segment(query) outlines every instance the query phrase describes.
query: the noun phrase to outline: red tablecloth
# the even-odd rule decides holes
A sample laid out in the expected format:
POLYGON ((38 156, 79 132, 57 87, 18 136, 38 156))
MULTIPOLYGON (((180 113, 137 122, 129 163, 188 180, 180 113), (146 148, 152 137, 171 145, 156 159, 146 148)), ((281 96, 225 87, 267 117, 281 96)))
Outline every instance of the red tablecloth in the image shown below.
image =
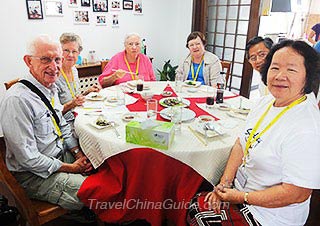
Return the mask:
MULTIPOLYGON (((185 98, 190 101, 190 104, 189 109, 193 110, 196 114, 196 118, 197 117, 201 115, 210 115, 210 114, 197 106, 196 103, 205 103, 207 98, 204 97, 200 98, 185 98)), ((146 101, 141 98, 140 94, 132 94, 133 97, 138 98, 138 101, 133 104, 127 105, 127 108, 131 111, 146 111, 146 101)), ((167 86, 164 90, 173 92, 172 97, 176 97, 177 96, 170 85, 167 85, 167 86)), ((155 95, 154 94, 153 99, 157 99, 158 101, 165 97, 162 95, 155 95)), ((158 113, 157 117, 157 121, 158 120, 166 121, 167 120, 163 119, 158 113)), ((159 103, 158 107, 158 111, 160 111, 165 107, 162 107, 159 103)), ((225 99, 232 98, 239 96, 237 95, 233 96, 223 98, 225 99)), ((218 118, 213 115, 211 115, 211 116, 215 118, 215 120, 219 120, 219 118, 218 118)))
POLYGON ((108 159, 99 169, 97 173, 88 177, 82 185, 78 193, 80 200, 92 209, 98 215, 100 219, 106 222, 114 222, 121 223, 138 219, 145 219, 153 226, 160 226, 163 221, 167 219, 179 226, 186 225, 186 215, 189 201, 196 193, 203 181, 202 177, 190 167, 179 161, 152 149, 146 148, 137 148, 119 154, 108 159))

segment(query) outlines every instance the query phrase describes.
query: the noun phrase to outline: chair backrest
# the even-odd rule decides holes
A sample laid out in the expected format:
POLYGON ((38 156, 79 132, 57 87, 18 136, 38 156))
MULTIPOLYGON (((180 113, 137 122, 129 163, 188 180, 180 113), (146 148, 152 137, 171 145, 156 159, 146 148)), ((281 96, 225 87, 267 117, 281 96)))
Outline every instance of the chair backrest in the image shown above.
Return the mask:
POLYGON ((4 83, 6 90, 10 89, 9 88, 20 80, 20 78, 17 78, 15 79, 4 83))
POLYGON ((226 77, 225 75, 226 84, 225 82, 225 87, 226 89, 228 85, 229 89, 230 91, 231 89, 231 84, 232 80, 230 72, 231 72, 231 62, 227 61, 221 61, 222 69, 225 73, 226 77), (229 80, 229 78, 230 79, 230 83, 229 80), (228 83, 229 82, 229 85, 228 83))
POLYGON ((104 69, 107 64, 108 64, 109 60, 105 60, 101 61, 101 71, 102 73, 104 69))
POLYGON ((10 195, 14 202, 20 214, 25 221, 28 222, 30 226, 39 226, 60 216, 66 213, 67 211, 56 205, 51 204, 46 202, 31 200, 27 195, 25 191, 19 183, 8 169, 5 162, 6 148, 4 137, 0 137, 0 193, 6 195, 10 195))

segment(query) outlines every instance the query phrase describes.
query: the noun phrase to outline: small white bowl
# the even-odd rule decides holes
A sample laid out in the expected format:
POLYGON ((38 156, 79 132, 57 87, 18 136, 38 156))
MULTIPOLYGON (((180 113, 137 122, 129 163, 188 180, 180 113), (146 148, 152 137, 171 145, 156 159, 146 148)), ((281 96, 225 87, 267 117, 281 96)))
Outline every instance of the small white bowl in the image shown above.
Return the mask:
POLYGON ((152 99, 152 98, 154 95, 154 93, 150 91, 142 91, 140 94, 143 100, 144 99, 146 102, 148 99, 152 99))
POLYGON ((199 122, 201 123, 214 122, 215 120, 212 116, 206 115, 200 115, 198 118, 199 122))

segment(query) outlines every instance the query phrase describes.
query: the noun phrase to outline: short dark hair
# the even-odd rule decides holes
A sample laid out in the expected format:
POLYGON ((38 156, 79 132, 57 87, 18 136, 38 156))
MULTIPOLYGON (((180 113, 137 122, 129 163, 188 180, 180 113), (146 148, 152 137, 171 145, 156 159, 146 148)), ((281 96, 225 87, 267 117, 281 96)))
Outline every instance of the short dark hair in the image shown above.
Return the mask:
POLYGON ((196 32, 191 32, 189 35, 187 39, 186 46, 188 49, 188 43, 189 41, 197 38, 198 37, 200 38, 204 46, 205 44, 206 46, 206 39, 204 34, 198 31, 194 31, 196 32))
POLYGON ((256 36, 252 38, 251 38, 246 45, 246 56, 249 60, 250 55, 249 57, 249 51, 251 47, 262 42, 263 42, 264 46, 270 50, 272 48, 273 44, 273 43, 272 39, 268 38, 269 37, 264 38, 260 36, 256 36))
POLYGON ((304 93, 307 94, 311 93, 312 91, 316 94, 318 93, 320 78, 320 55, 309 45, 305 41, 295 40, 286 39, 277 44, 272 47, 270 51, 266 57, 264 65, 263 64, 261 72, 262 80, 266 86, 267 84, 267 74, 273 58, 274 54, 279 50, 285 47, 289 47, 291 48, 304 58, 304 64, 306 71, 306 81, 304 89, 304 93))

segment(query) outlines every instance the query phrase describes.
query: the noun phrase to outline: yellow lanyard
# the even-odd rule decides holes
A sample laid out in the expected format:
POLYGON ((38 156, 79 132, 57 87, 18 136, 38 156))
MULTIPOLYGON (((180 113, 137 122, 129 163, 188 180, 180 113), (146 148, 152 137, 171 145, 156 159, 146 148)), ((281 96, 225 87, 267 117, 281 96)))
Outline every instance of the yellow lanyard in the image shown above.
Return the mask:
POLYGON ((133 73, 126 57, 125 55, 124 58, 124 59, 128 69, 131 73, 131 77, 133 81, 134 80, 136 79, 135 75, 138 75, 139 70, 140 58, 141 57, 138 57, 136 65, 136 72, 135 74, 133 73))
POLYGON ((254 137, 255 134, 257 130, 266 116, 274 102, 270 103, 266 110, 262 115, 253 128, 246 143, 245 151, 244 152, 243 164, 245 167, 246 162, 246 158, 249 154, 249 149, 253 143, 254 144, 268 129, 269 131, 270 127, 274 125, 280 118, 280 117, 290 109, 304 101, 307 97, 305 95, 301 97, 293 102, 284 109, 267 125, 258 135, 254 137))
POLYGON ((204 61, 204 57, 202 57, 202 59, 197 69, 196 74, 195 76, 194 73, 194 69, 193 62, 192 60, 191 69, 192 77, 193 81, 196 81, 198 77, 199 72, 202 66, 204 61))
MULTIPOLYGON (((62 134, 62 133, 54 117, 52 115, 51 117, 52 121, 54 125, 56 131, 60 139, 63 141, 62 134)), ((54 108, 54 97, 52 97, 51 102, 52 107, 54 108)))
POLYGON ((71 94, 72 98, 75 98, 75 94, 73 93, 76 92, 76 86, 73 73, 71 71, 72 75, 72 79, 74 87, 74 92, 73 91, 66 75, 62 68, 61 67, 61 72, 66 82, 71 94))

